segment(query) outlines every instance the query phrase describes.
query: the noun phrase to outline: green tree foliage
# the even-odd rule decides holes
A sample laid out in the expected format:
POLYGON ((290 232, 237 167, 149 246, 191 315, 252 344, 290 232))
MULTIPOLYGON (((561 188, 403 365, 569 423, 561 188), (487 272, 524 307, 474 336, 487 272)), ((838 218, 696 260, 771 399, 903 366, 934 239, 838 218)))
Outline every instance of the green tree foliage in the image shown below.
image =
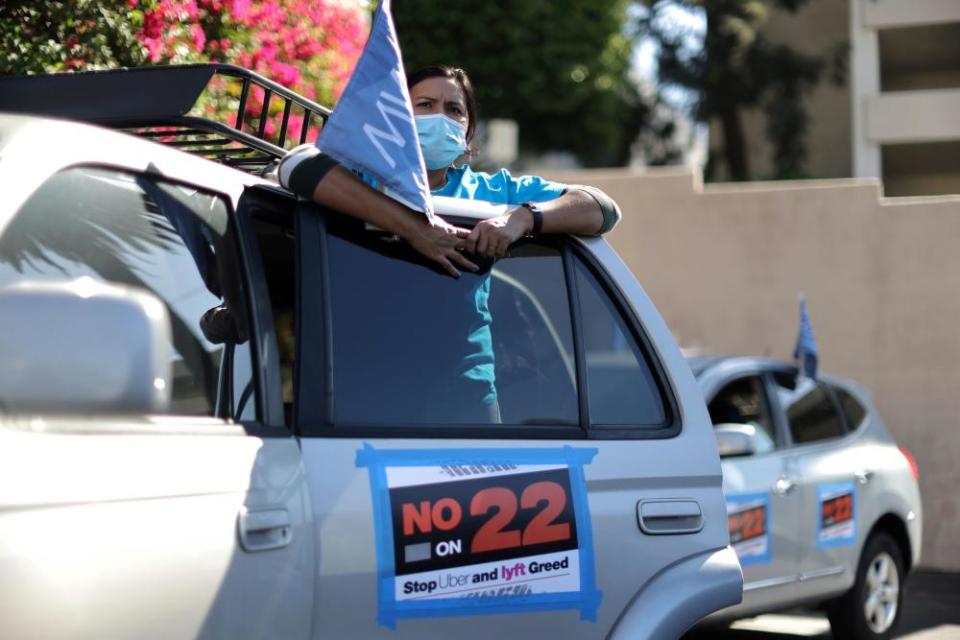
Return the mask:
POLYGON ((137 40, 137 33, 143 23, 143 12, 130 9, 125 2, 103 2, 99 0, 48 0, 41 2, 30 0, 1 0, 0 5, 0 74, 32 74, 68 70, 104 68, 142 64, 145 60, 145 51, 137 40))
POLYGON ((750 170, 741 116, 743 108, 758 107, 764 112, 767 122, 766 132, 773 149, 775 178, 802 177, 806 151, 804 140, 809 121, 803 102, 804 94, 819 82, 829 69, 833 82, 843 83, 845 47, 841 44, 836 50, 815 57, 772 42, 763 35, 762 28, 772 7, 795 12, 809 0, 654 0, 647 15, 640 22, 639 34, 656 39, 660 47, 658 63, 661 83, 688 88, 696 93, 695 116, 703 122, 716 121, 722 130, 723 144, 719 158, 711 157, 707 171, 708 175, 722 162, 732 180, 746 180, 754 177, 750 170), (703 10, 706 16, 707 30, 703 49, 691 53, 684 43, 685 33, 665 27, 660 17, 666 11, 679 6, 691 10, 703 10))
POLYGON ((412 70, 428 64, 442 63, 464 68, 470 75, 476 90, 481 118, 509 118, 518 121, 521 153, 572 150, 586 166, 623 165, 629 160, 631 146, 650 115, 650 109, 629 77, 633 41, 626 31, 628 1, 624 0, 552 0, 548 2, 512 2, 507 0, 461 3, 437 3, 432 0, 393 0, 393 13, 407 69, 412 70))

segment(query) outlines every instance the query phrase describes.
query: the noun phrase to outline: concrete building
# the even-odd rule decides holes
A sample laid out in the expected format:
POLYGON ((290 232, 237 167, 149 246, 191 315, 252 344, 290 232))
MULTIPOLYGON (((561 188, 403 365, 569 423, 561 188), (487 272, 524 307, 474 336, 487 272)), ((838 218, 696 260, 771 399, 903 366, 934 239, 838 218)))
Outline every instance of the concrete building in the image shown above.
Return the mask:
POLYGON ((960 0, 853 0, 851 7, 851 86, 854 108, 854 176, 882 176, 886 195, 915 195, 960 192, 960 0))
MULTIPOLYGON (((769 39, 813 55, 824 55, 837 46, 849 45, 849 67, 845 87, 823 82, 805 98, 811 122, 806 140, 808 151, 806 172, 811 178, 876 177, 883 181, 885 195, 896 196, 960 193, 960 0, 812 0, 797 13, 774 10, 762 30, 769 39)), ((760 179, 772 175, 771 150, 764 133, 765 121, 761 113, 750 110, 743 114, 752 174, 760 179)), ((722 135, 714 126, 711 133, 714 137, 722 135)))

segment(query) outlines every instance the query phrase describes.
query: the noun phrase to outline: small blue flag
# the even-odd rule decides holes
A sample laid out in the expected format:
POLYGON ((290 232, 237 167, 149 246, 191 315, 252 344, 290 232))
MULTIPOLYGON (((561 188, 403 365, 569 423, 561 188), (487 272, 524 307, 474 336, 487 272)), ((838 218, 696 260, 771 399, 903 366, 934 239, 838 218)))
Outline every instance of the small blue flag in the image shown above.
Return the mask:
POLYGON ((432 218, 433 210, 423 157, 420 147, 410 98, 406 83, 400 50, 390 11, 390 0, 381 0, 374 16, 370 35, 342 96, 321 131, 316 146, 348 168, 375 180, 383 186, 385 193, 403 204, 432 218))
POLYGON ((798 369, 801 374, 812 379, 816 379, 816 374, 818 358, 818 353, 814 335, 810 321, 805 297, 801 295, 800 302, 800 325, 794 353, 794 358, 797 363, 798 369))

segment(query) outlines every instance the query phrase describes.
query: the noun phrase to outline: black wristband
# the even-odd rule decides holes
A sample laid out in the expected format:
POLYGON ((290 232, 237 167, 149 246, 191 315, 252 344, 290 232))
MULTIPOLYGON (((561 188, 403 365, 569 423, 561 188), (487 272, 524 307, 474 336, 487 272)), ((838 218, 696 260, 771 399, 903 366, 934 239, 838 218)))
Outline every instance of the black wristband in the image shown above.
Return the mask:
POLYGON ((339 164, 336 160, 322 153, 306 159, 293 169, 289 179, 290 190, 304 198, 311 199, 315 188, 331 169, 339 164))
POLYGON ((526 208, 531 212, 533 221, 531 230, 528 235, 528 237, 533 237, 537 235, 541 232, 543 217, 542 211, 536 202, 525 202, 520 205, 526 208))

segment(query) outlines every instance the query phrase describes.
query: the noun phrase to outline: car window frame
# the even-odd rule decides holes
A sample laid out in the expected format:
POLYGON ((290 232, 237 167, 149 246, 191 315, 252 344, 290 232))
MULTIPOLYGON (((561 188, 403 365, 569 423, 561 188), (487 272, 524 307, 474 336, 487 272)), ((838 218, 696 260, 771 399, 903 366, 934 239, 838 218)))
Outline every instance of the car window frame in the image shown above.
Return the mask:
POLYGON ((835 403, 839 410, 846 428, 846 435, 855 433, 865 427, 871 414, 868 404, 864 402, 853 391, 834 381, 830 381, 827 385, 829 387, 835 403), (857 403, 863 412, 863 416, 858 424, 852 424, 849 419, 839 396, 839 390, 847 394, 857 403))
POLYGON ((235 208, 229 196, 220 194, 226 199, 237 236, 238 250, 245 287, 245 291, 250 328, 251 354, 253 359, 252 368, 258 378, 255 383, 260 403, 257 419, 253 421, 240 421, 247 434, 267 438, 289 438, 295 436, 292 428, 287 425, 285 420, 277 334, 270 302, 270 294, 256 233, 255 223, 252 208, 257 204, 265 207, 290 208, 295 207, 296 199, 292 194, 276 187, 264 185, 256 185, 244 188, 235 208), (276 202, 264 204, 256 200, 260 195, 276 202))
POLYGON ((666 439, 678 436, 682 430, 678 400, 678 395, 665 371, 662 359, 658 357, 652 341, 636 314, 632 311, 625 294, 600 263, 597 257, 586 249, 582 244, 567 240, 564 253, 566 279, 571 298, 579 395, 581 404, 581 421, 586 422, 585 429, 596 434, 595 439, 666 439), (618 314, 625 324, 631 338, 640 350, 651 373, 662 401, 665 415, 664 423, 660 426, 638 425, 616 425, 594 424, 589 413, 589 391, 587 385, 585 366, 586 362, 581 324, 582 320, 581 298, 577 286, 574 260, 578 260, 597 282, 613 306, 612 312, 618 314))
MULTIPOLYGON (((329 274, 326 251, 328 216, 343 215, 313 203, 300 201, 296 211, 297 262, 296 361, 294 377, 294 432, 300 437, 369 438, 505 439, 558 440, 662 439, 680 434, 676 395, 647 334, 641 330, 634 315, 626 312, 625 296, 615 287, 593 256, 565 236, 541 236, 536 243, 557 248, 563 265, 573 337, 579 412, 578 425, 417 424, 365 425, 337 424, 332 415, 333 381, 332 345, 332 322, 330 317, 329 274), (590 424, 586 388, 582 336, 580 332, 580 304, 573 271, 575 254, 605 290, 641 349, 646 351, 652 373, 663 398, 668 424, 660 428, 615 426, 598 429, 590 424), (307 388, 307 380, 315 381, 307 388)), ((451 219, 453 223, 476 223, 472 221, 451 219)))
POLYGON ((780 385, 776 382, 775 374, 782 374, 797 375, 797 367, 775 367, 768 369, 766 373, 770 390, 770 401, 775 405, 778 418, 781 422, 781 426, 786 439, 783 450, 794 450, 809 447, 815 447, 838 442, 851 434, 846 418, 832 389, 830 384, 820 377, 815 380, 816 384, 826 389, 826 394, 832 406, 839 416, 843 430, 842 434, 828 438, 800 443, 795 442, 787 413, 780 400, 777 389, 780 385))

